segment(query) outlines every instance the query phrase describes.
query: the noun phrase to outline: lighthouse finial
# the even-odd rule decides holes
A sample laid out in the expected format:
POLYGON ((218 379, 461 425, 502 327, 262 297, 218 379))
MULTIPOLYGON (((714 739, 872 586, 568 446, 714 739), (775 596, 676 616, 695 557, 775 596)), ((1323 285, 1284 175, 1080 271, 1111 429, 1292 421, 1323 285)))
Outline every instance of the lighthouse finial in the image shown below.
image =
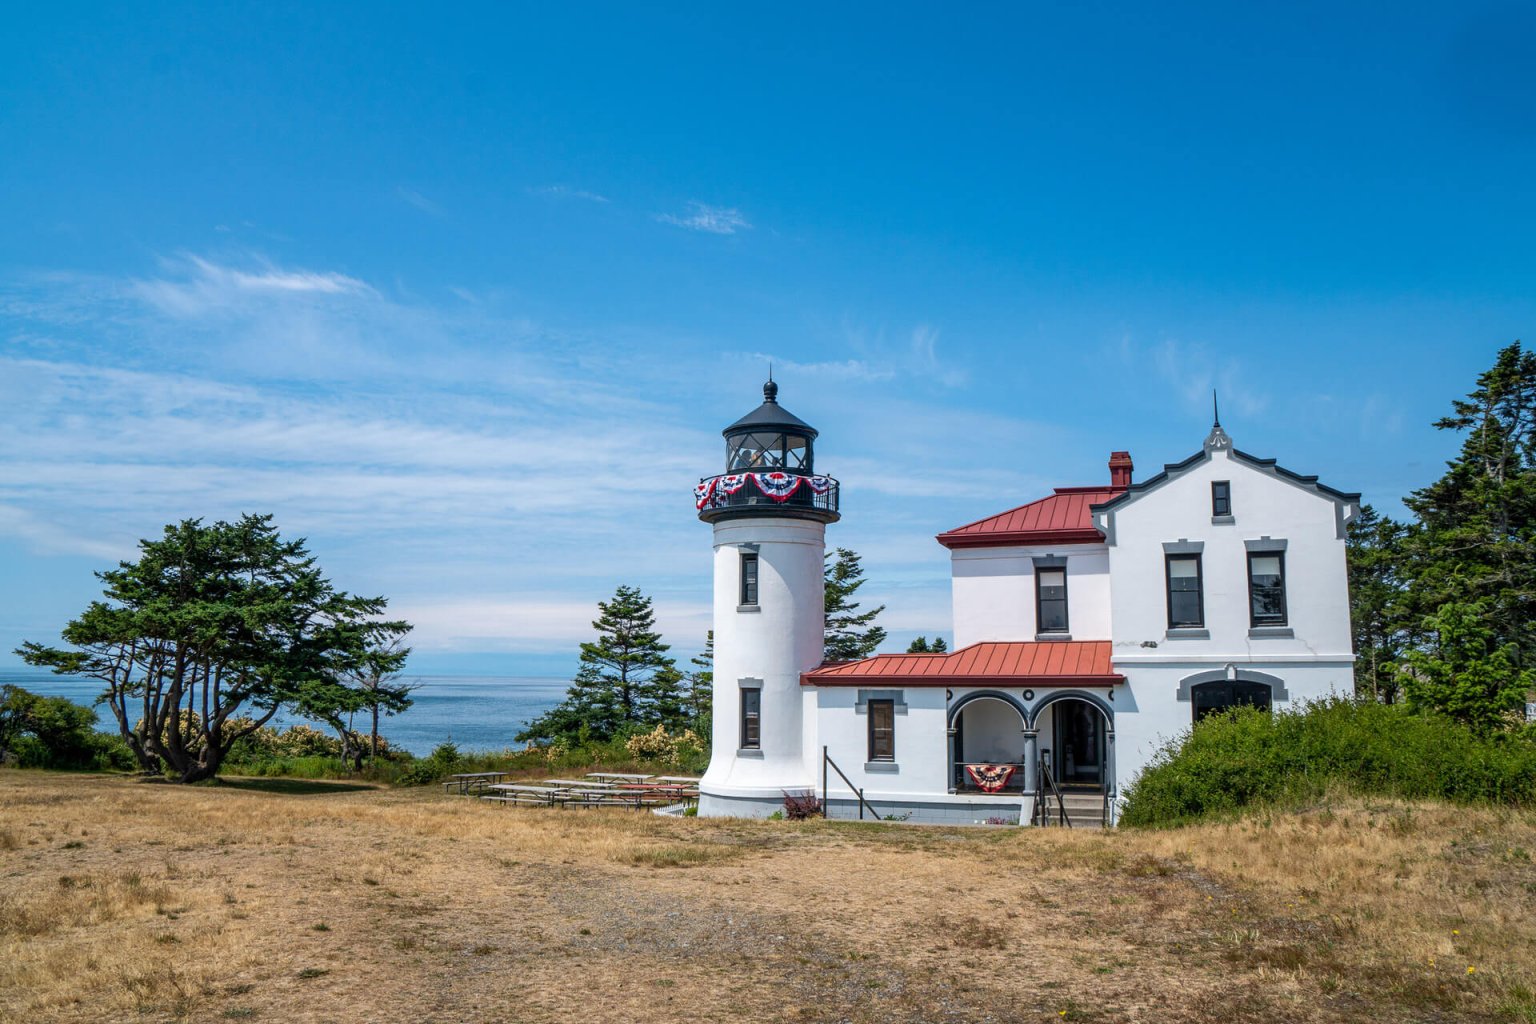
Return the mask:
POLYGON ((765 403, 776 404, 776 398, 778 390, 778 386, 774 381, 772 375, 772 365, 770 361, 769 368, 768 379, 763 388, 765 403))

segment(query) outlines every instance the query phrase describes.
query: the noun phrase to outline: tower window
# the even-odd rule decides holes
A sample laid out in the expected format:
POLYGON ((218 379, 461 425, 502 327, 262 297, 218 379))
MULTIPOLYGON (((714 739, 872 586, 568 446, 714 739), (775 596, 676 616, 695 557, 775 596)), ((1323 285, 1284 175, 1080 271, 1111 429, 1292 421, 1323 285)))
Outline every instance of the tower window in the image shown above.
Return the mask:
POLYGON ((894 761, 894 733, 895 701, 890 699, 873 699, 868 702, 868 761, 894 761))
POLYGON ((756 688, 742 688, 741 692, 741 749, 761 749, 760 723, 761 701, 761 690, 756 688))
POLYGON ((1213 481, 1211 485, 1212 499, 1212 515, 1218 517, 1228 517, 1232 515, 1230 481, 1213 481))
POLYGON ((1201 556, 1197 554, 1166 555, 1168 621, 1169 629, 1203 627, 1203 598, 1201 586, 1201 556))
POLYGON ((1037 631, 1041 633, 1068 633, 1067 585, 1065 568, 1036 569, 1037 631))
POLYGON ((739 605, 746 607, 754 607, 758 605, 759 557, 755 552, 749 553, 745 552, 740 555, 740 596, 739 605))
POLYGON ((1287 624, 1287 612, 1284 573, 1284 552, 1275 551, 1271 552, 1249 552, 1248 557, 1248 569, 1252 626, 1283 626, 1287 624))

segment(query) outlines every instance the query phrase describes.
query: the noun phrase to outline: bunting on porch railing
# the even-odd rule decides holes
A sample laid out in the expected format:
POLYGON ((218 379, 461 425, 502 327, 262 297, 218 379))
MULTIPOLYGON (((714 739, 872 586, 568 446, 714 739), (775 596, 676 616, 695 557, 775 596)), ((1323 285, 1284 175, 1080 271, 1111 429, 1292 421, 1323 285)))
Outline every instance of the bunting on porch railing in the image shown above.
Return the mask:
POLYGON ((979 764, 965 764, 966 770, 979 789, 984 792, 993 793, 1002 791, 1015 771, 1015 766, 1009 765, 979 764))
POLYGON ((750 480, 759 492, 776 502, 785 502, 803 486, 808 487, 816 496, 825 496, 837 486, 836 480, 825 476, 813 476, 807 477, 781 472, 729 474, 701 481, 694 489, 696 507, 701 510, 714 504, 723 502, 723 498, 738 493, 750 480))

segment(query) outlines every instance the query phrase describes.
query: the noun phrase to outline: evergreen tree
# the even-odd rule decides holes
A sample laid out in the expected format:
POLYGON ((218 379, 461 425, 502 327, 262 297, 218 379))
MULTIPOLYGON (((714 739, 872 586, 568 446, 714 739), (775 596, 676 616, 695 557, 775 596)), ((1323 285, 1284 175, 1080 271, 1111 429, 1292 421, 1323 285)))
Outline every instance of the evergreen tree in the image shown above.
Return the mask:
POLYGON ((907 653, 930 653, 931 649, 926 636, 920 635, 910 642, 907 653))
POLYGON ((1470 602, 1449 601, 1427 620, 1432 642, 1406 655, 1410 667, 1403 674, 1403 689, 1411 706, 1448 715, 1483 733, 1518 720, 1515 713, 1523 706, 1526 693, 1536 686, 1536 671, 1519 668, 1516 646, 1497 642, 1489 598, 1470 602))
POLYGON ((824 602, 825 614, 824 659, 829 662, 857 660, 871 655, 886 638, 886 630, 872 623, 884 609, 884 604, 864 613, 858 613, 859 604, 850 599, 865 582, 859 555, 851 550, 840 547, 826 556, 832 561, 825 567, 825 589, 824 602))
POLYGON ((409 623, 379 619, 387 604, 383 597, 362 598, 336 590, 317 568, 303 541, 283 541, 267 516, 246 515, 235 523, 186 520, 166 527, 162 539, 140 541, 140 559, 97 574, 105 593, 62 631, 68 649, 27 642, 17 651, 27 663, 97 678, 108 687, 100 699, 110 708, 121 736, 145 771, 159 771, 162 764, 182 783, 214 778, 234 743, 267 723, 281 707, 336 698, 344 675, 356 669, 370 651, 382 649, 410 631, 409 623))
POLYGON ((946 641, 941 637, 935 637, 930 647, 931 653, 947 653, 948 650, 946 641))
MULTIPOLYGON (((1482 729, 1507 719, 1531 684, 1536 646, 1536 353, 1526 353, 1518 341, 1499 352, 1493 367, 1478 377, 1476 389, 1434 426, 1465 433, 1461 450, 1439 480, 1404 500, 1418 521, 1399 534, 1373 545, 1389 565, 1377 574, 1366 561, 1361 572, 1397 593, 1386 603, 1384 652, 1392 652, 1392 636, 1400 636, 1407 653, 1399 681, 1412 706, 1438 710, 1482 729), (1391 579, 1392 562, 1400 579, 1391 579)), ((1371 595, 1364 599, 1368 630, 1371 595)))
POLYGON ((690 660, 695 669, 687 673, 685 681, 685 699, 690 720, 688 725, 699 735, 707 741, 712 717, 712 698, 714 645, 713 630, 708 630, 703 651, 690 660))
POLYGON ((1437 421, 1436 428, 1466 432, 1461 451, 1441 479, 1404 500, 1420 521, 1407 540, 1410 614, 1425 618, 1451 600, 1479 602, 1497 648, 1513 644, 1522 663, 1536 651, 1536 353, 1527 353, 1518 341, 1499 352, 1494 367, 1479 376, 1476 389, 1465 399, 1453 402, 1454 414, 1437 421))
POLYGON ((1348 527, 1347 546, 1348 576, 1355 661, 1355 694, 1388 703, 1395 703, 1399 694, 1398 665, 1408 646, 1410 635, 1403 613, 1403 544, 1407 528, 1366 505, 1348 527))
POLYGON ((676 722, 681 717, 683 704, 681 685, 683 678, 656 630, 651 600, 632 587, 619 586, 611 600, 598 603, 599 618, 591 624, 598 633, 596 641, 581 643, 580 667, 564 701, 517 734, 517 740, 606 740, 629 728, 676 722))

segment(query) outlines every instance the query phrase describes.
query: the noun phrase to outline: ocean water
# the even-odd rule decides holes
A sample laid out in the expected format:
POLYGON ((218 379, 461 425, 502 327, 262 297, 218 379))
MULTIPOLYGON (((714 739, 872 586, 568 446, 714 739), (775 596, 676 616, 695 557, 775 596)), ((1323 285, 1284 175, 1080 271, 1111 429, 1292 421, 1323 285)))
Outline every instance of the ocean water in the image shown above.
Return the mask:
MULTIPOLYGON (((414 706, 401 714, 380 719, 380 733, 394 746, 418 755, 428 754, 436 745, 450 740, 463 749, 492 750, 523 746, 512 739, 529 722, 560 702, 570 682, 566 679, 542 677, 440 676, 407 676, 403 679, 420 684, 413 694, 414 706)), ((0 684, 17 685, 39 695, 60 696, 89 706, 104 689, 100 681, 23 668, 0 670, 0 684)), ((321 729, 325 726, 279 713, 270 724, 281 728, 301 721, 321 729)), ((96 712, 101 728, 116 731, 110 711, 104 705, 96 712)), ((365 734, 370 724, 366 715, 358 715, 352 728, 365 734)))

